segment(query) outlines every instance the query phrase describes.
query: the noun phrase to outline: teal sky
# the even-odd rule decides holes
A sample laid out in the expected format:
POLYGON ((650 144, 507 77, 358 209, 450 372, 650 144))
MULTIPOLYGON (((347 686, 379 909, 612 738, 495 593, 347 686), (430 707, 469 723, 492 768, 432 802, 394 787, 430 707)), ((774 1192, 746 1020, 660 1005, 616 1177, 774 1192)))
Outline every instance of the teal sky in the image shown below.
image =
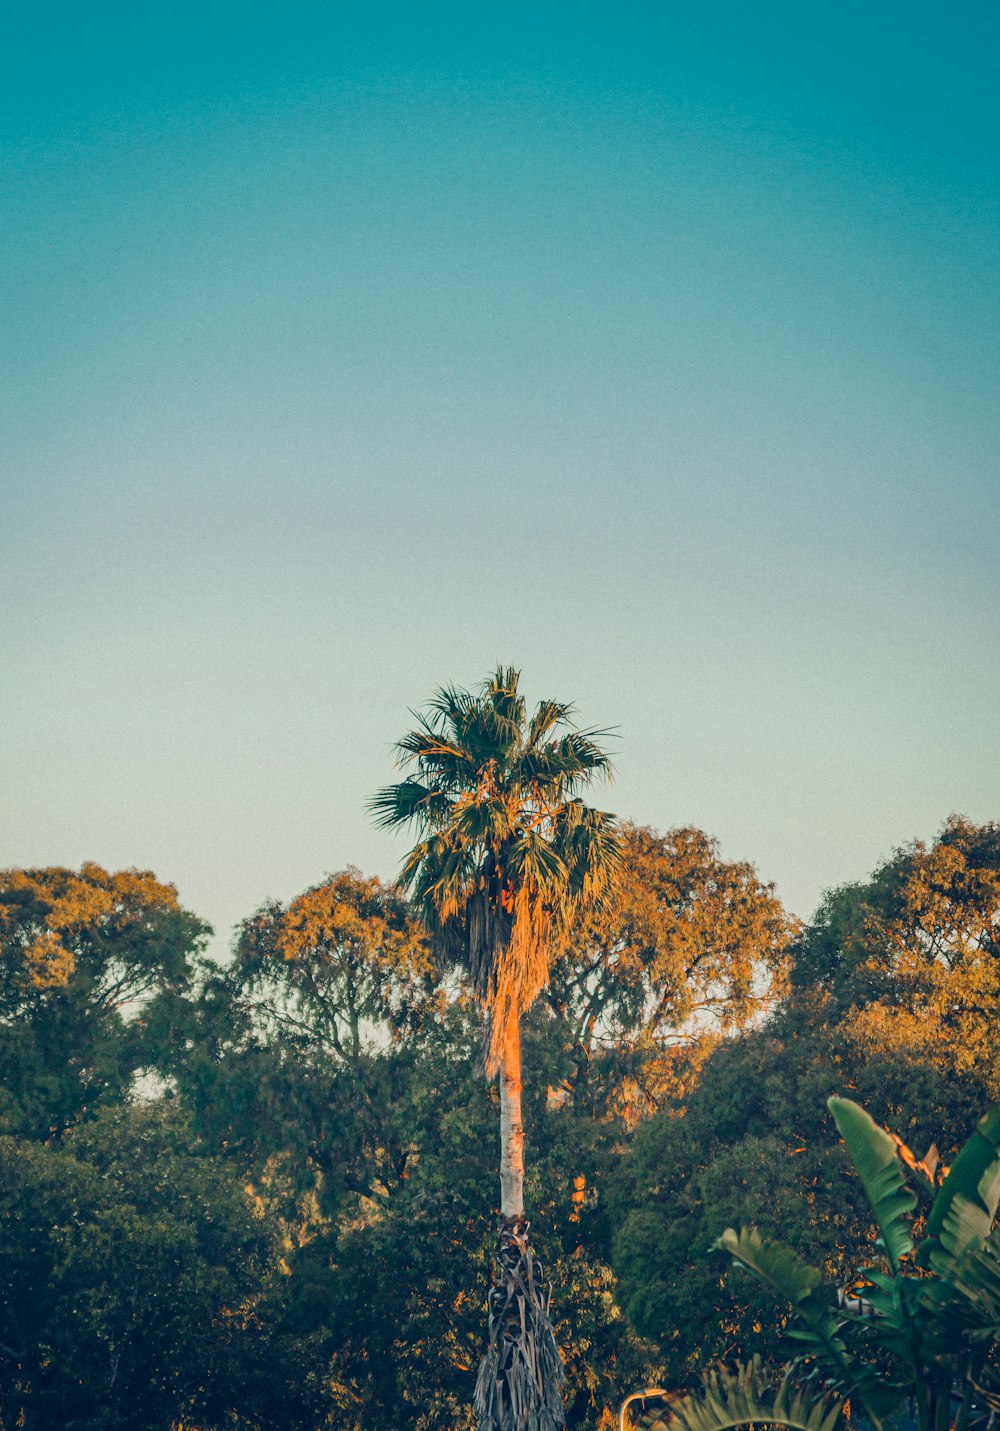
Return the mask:
POLYGON ((950 812, 1000 819, 1000 565, 999 561, 1000 13, 992 3, 544 4, 93 4, 12 0, 0 21, 2 200, 0 287, 0 595, 5 613, 1 864, 100 862, 153 868, 220 932, 268 896, 288 897, 347 862, 390 875, 404 844, 368 825, 363 802, 392 776, 390 745, 436 683, 475 684, 498 660, 522 667, 529 695, 575 699, 584 722, 617 727, 617 782, 601 803, 661 828, 691 821, 719 837, 726 856, 752 859, 796 913, 810 914, 824 886, 864 874, 898 842, 933 835, 950 812))

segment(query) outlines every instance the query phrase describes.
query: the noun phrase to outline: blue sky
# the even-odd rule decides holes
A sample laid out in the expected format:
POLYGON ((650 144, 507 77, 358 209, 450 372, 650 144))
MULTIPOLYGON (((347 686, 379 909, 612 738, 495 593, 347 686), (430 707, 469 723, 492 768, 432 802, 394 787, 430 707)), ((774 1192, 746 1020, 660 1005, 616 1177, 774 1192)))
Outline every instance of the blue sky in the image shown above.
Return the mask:
POLYGON ((0 23, 2 160, 0 588, 6 619, 2 863, 137 864, 170 879, 221 934, 268 895, 286 897, 348 862, 389 875, 403 846, 367 822, 364 800, 391 777, 390 745, 436 683, 476 683, 498 660, 522 667, 529 694, 575 699, 583 721, 617 727, 617 781, 603 803, 660 828, 691 821, 717 835, 727 856, 752 859, 796 912, 808 915, 824 886, 861 875, 902 840, 932 836, 950 811, 1000 818, 998 612, 998 31, 995 6, 792 4, 418 6, 293 4, 8 6, 0 23))

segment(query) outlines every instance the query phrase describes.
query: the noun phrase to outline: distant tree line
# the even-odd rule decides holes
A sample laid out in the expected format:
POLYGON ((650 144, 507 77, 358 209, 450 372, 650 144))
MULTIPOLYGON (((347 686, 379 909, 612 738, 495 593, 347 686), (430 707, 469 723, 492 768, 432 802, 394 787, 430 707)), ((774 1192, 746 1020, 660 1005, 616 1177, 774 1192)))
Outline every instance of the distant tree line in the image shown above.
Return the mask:
MULTIPOLYGON (((0 872, 0 1429, 246 1430, 440 1431, 472 1427, 471 1394, 482 1347, 497 1197, 497 1095, 475 1071, 482 1030, 470 989, 455 970, 443 971, 414 912, 395 889, 354 869, 339 872, 285 904, 268 903, 241 923, 225 965, 205 957, 208 929, 154 874, 85 867, 0 872)), ((649 1382, 681 1387, 716 1357, 783 1359, 786 1309, 707 1250, 725 1226, 753 1223, 836 1274, 864 1259, 862 1201, 824 1104, 832 1093, 854 1098, 918 1149, 947 1133, 946 1161, 1000 1091, 1000 826, 951 818, 933 845, 906 845, 864 882, 831 891, 808 926, 792 920, 749 865, 727 862, 703 832, 623 827, 624 873, 614 899, 559 944, 549 984, 523 1022, 527 1190, 535 1246, 553 1286, 553 1320, 566 1367, 568 1425, 607 1428, 625 1394, 649 1382)))

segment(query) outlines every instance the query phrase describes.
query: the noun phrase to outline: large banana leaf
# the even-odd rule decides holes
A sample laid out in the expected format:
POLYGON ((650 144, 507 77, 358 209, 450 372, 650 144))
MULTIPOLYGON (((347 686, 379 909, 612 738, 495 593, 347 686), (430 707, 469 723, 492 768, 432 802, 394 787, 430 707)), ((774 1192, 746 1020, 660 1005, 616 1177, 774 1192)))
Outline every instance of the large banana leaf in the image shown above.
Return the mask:
MULTIPOLYGON (((990 1232, 992 1219, 979 1200, 972 1202, 959 1192, 951 1198, 940 1227, 939 1234, 928 1249, 921 1245, 919 1260, 930 1267, 946 1280, 950 1280, 958 1264, 969 1254, 982 1249, 990 1232)), ((993 1169, 984 1174, 984 1180, 993 1181, 993 1169)), ((1000 1159, 995 1167, 1000 1172, 1000 1159)))
POLYGON ((881 1234, 881 1242, 893 1273, 898 1274, 900 1259, 914 1248, 908 1217, 917 1204, 907 1185, 892 1137, 875 1122, 865 1110, 851 1100, 833 1097, 828 1100, 828 1105, 857 1170, 881 1234))
POLYGON ((701 1389, 672 1404, 668 1424, 670 1431, 722 1431, 751 1423, 767 1423, 795 1428, 799 1431, 835 1431, 844 1399, 833 1392, 818 1393, 814 1388, 802 1385, 791 1369, 777 1386, 769 1385, 758 1358, 732 1372, 720 1370, 705 1375, 701 1389))
POLYGON ((902 1397, 915 1364, 923 1354, 922 1348, 928 1337, 926 1309, 922 1299, 923 1280, 912 1276, 895 1276, 871 1270, 866 1273, 869 1283, 864 1294, 867 1312, 859 1339, 880 1370, 871 1369, 872 1381, 866 1389, 870 1398, 889 1411, 902 1397))
POLYGON ((944 1258, 950 1265, 970 1249, 981 1247, 989 1235, 1000 1201, 1000 1101, 987 1112, 959 1153, 937 1195, 928 1217, 926 1236, 917 1259, 925 1267, 933 1266, 945 1273, 944 1258), (954 1209, 957 1198, 964 1200, 964 1206, 954 1209))
POLYGON ((994 1342, 1000 1342, 1000 1227, 996 1227, 979 1251, 964 1259, 959 1265, 953 1279, 956 1286, 978 1309, 981 1329, 986 1329, 994 1342))

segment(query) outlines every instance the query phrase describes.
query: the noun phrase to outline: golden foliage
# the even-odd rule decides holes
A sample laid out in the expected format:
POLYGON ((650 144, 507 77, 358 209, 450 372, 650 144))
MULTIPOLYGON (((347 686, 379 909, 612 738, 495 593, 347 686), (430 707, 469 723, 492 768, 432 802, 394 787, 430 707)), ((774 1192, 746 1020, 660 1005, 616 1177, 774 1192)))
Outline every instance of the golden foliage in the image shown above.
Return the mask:
POLYGON ((111 941, 127 928, 145 927, 157 912, 180 913, 175 886, 159 882, 152 873, 133 869, 111 873, 94 863, 85 863, 78 873, 62 867, 0 870, 0 949, 7 960, 13 962, 14 977, 39 990, 65 988, 75 973, 84 939, 111 941))

